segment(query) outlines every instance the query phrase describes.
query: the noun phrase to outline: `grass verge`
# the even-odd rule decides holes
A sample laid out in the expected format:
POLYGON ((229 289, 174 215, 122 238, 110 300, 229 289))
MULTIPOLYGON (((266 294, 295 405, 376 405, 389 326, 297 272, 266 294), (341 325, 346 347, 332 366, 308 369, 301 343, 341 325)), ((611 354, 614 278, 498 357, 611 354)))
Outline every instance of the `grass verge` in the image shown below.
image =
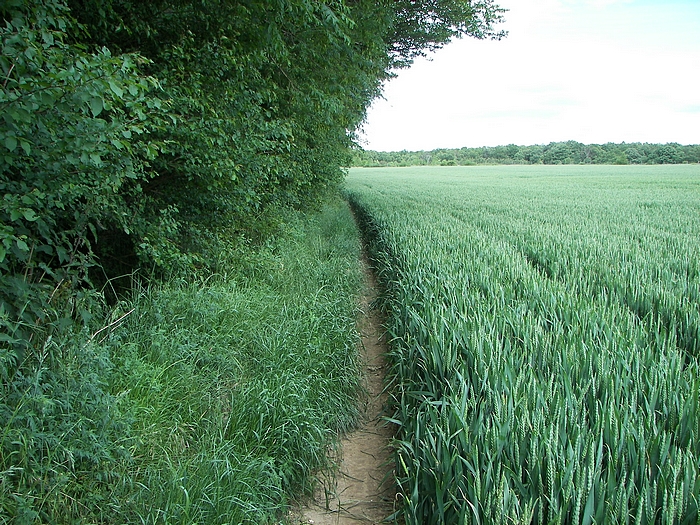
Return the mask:
POLYGON ((355 323, 360 282, 358 234, 347 206, 338 198, 315 215, 288 215, 282 233, 259 249, 239 257, 239 263, 229 273, 149 287, 115 309, 110 320, 114 325, 98 334, 77 333, 69 340, 47 344, 45 358, 26 365, 25 387, 14 399, 4 398, 0 422, 2 453, 0 460, 0 518, 25 523, 269 523, 283 521, 290 494, 310 491, 313 473, 328 467, 327 450, 335 445, 337 436, 355 425, 359 377, 355 323))

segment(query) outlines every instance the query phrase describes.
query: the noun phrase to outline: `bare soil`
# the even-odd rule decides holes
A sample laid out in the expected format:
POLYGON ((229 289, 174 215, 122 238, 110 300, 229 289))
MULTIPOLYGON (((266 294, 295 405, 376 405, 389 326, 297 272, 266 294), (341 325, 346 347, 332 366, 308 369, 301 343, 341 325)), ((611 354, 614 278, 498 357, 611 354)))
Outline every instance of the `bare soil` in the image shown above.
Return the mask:
POLYGON ((293 523, 322 525, 363 524, 383 524, 396 511, 396 497, 394 485, 393 462, 390 445, 395 429, 381 418, 385 415, 386 395, 383 391, 386 368, 385 356, 387 348, 383 336, 381 313, 373 305, 377 292, 376 280, 365 258, 363 262, 365 279, 365 294, 361 301, 362 315, 358 322, 361 338, 365 373, 364 378, 367 396, 359 427, 342 440, 338 459, 339 469, 335 476, 323 480, 312 500, 294 513, 293 523))

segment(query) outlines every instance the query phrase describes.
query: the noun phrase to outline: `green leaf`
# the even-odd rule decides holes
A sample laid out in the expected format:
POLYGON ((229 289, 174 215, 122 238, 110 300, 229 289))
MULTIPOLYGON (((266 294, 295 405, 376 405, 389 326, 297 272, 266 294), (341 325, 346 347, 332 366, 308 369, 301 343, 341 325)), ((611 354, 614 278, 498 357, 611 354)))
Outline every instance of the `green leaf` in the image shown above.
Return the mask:
POLYGON ((54 38, 52 34, 50 32, 46 31, 42 31, 42 38, 45 44, 49 46, 55 45, 54 44, 54 38))
POLYGON ((33 209, 24 209, 23 214, 24 218, 28 221, 34 222, 34 221, 38 220, 38 217, 33 209))
POLYGON ((594 516, 595 502, 595 486, 596 485, 592 484, 587 500, 582 519, 581 523, 584 525, 590 525, 594 516))
POLYGON ((102 98, 98 97, 92 97, 89 102, 90 109, 93 117, 97 117, 102 111, 104 106, 102 98))
POLYGON ((4 141, 5 145, 10 151, 14 151, 16 149, 17 145, 17 140, 15 137, 11 136, 7 136, 4 141))
POLYGON ((109 80, 109 84, 110 88, 115 95, 120 98, 122 98, 123 94, 124 94, 123 89, 114 82, 114 80, 109 80))
MULTIPOLYGON (((10 335, 0 333, 0 341, 7 343, 13 344, 19 342, 19 340, 11 337, 10 335)), ((0 262, 2 262, 2 259, 0 259, 0 262)))
POLYGON ((27 244, 24 240, 20 239, 16 239, 16 243, 18 248, 22 251, 27 252, 29 251, 29 248, 27 244))
POLYGON ((63 263, 67 261, 68 261, 69 257, 67 250, 62 246, 59 245, 55 246, 55 247, 59 260, 59 262, 63 263))
POLYGON ((20 145, 26 155, 30 155, 31 153, 31 146, 29 142, 25 140, 20 140, 20 145))

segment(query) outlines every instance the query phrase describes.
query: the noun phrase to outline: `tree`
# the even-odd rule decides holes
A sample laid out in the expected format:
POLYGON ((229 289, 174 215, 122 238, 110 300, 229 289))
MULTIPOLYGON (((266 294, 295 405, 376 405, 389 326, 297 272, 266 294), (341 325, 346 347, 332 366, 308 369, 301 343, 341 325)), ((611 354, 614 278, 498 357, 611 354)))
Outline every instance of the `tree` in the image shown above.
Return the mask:
POLYGON ((581 162, 583 145, 575 141, 567 141, 569 142, 550 143, 544 150, 543 160, 545 164, 571 164, 581 162))
POLYGON ((495 31, 493 26, 503 21, 504 9, 497 6, 493 1, 437 0, 422 1, 408 0, 399 0, 383 4, 390 6, 391 16, 391 23, 387 38, 392 67, 408 67, 416 57, 425 56, 426 52, 436 51, 454 38, 469 36, 480 39, 489 38, 500 39, 506 35, 505 31, 495 31))
POLYGON ((679 149, 679 144, 674 143, 670 143, 662 146, 658 148, 656 158, 656 162, 663 164, 672 164, 682 162, 682 155, 679 149))

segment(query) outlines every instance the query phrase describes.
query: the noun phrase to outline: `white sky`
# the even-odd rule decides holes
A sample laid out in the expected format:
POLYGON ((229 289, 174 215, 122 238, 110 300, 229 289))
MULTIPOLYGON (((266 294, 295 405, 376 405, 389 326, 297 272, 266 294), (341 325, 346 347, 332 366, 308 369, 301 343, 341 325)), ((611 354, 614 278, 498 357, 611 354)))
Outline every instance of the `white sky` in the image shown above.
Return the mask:
POLYGON ((700 0, 499 0, 498 4, 509 10, 501 27, 510 33, 503 41, 456 40, 431 56, 431 60, 420 59, 384 86, 384 100, 377 100, 369 110, 361 145, 366 149, 387 151, 489 146, 512 144, 527 145, 572 140, 585 143, 638 142, 700 144, 700 0))

